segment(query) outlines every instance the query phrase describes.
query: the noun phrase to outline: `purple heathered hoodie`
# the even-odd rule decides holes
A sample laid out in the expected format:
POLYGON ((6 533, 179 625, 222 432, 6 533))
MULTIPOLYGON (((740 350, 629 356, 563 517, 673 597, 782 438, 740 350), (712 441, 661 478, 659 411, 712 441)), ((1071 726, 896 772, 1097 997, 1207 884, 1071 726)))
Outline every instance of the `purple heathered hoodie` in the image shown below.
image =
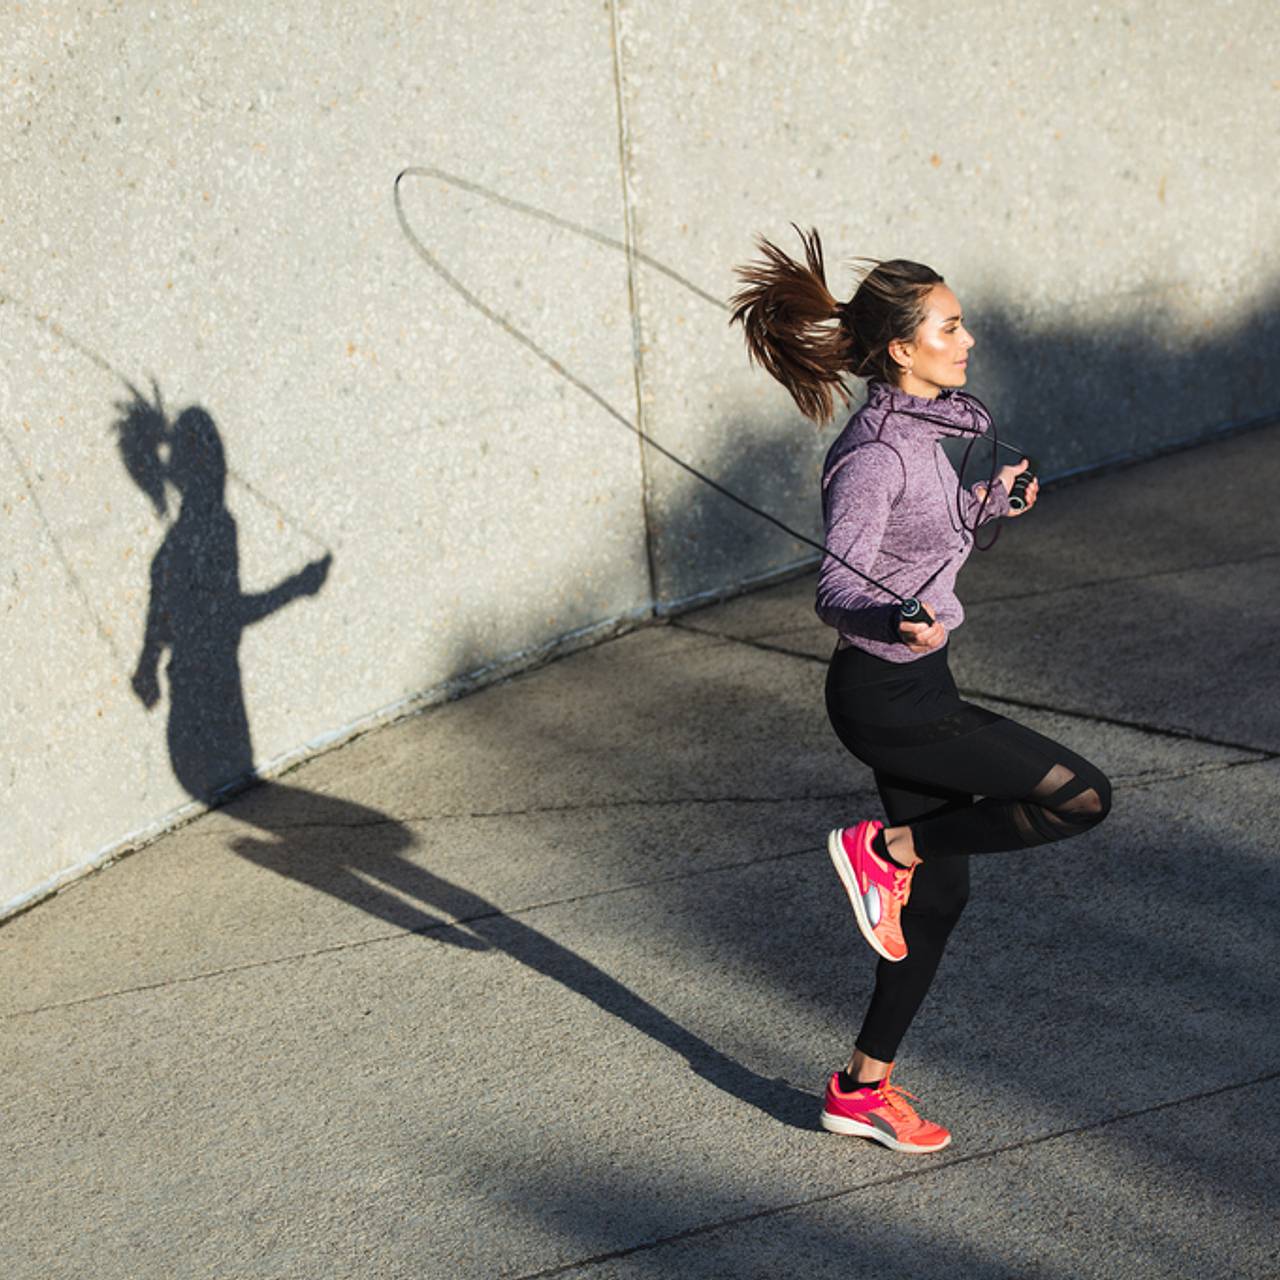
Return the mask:
MULTIPOLYGON (((823 468, 822 487, 826 547, 905 597, 917 596, 932 604, 934 615, 951 632, 963 622, 964 611, 955 593, 956 576, 972 549, 971 528, 981 503, 980 485, 961 492, 962 511, 957 509, 958 476, 940 441, 944 438, 985 434, 989 420, 970 397, 947 389, 931 400, 911 395, 876 380, 868 385, 868 400, 854 415, 828 452, 823 468), (903 410, 940 419, 935 423, 908 416, 903 410)), ((842 644, 852 644, 890 662, 907 663, 917 658, 900 639, 898 601, 859 577, 829 556, 820 569, 816 606, 819 618, 839 631, 842 644)), ((982 515, 982 522, 1009 513, 1008 496, 1002 483, 995 483, 982 515)))

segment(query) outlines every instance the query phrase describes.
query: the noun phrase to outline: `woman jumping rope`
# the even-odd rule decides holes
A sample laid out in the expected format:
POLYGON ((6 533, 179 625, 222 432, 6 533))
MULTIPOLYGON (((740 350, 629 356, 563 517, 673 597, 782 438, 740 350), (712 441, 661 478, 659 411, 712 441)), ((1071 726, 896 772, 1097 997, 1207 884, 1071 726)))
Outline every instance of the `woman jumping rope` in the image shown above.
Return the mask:
POLYGON ((973 342, 955 294, 932 268, 906 260, 879 261, 867 272, 849 302, 838 302, 827 289, 820 236, 802 233, 803 263, 762 238, 762 259, 737 270, 743 286, 733 300, 733 320, 742 324, 750 357, 784 385, 806 417, 828 421, 848 376, 867 380, 867 398, 829 449, 821 476, 827 555, 819 572, 816 611, 839 635, 826 680, 827 713, 843 746, 873 771, 889 825, 871 818, 831 832, 827 846, 864 938, 879 955, 874 992, 848 1064, 828 1080, 820 1122, 827 1131, 869 1138, 908 1154, 938 1151, 952 1140, 947 1128, 921 1118, 891 1076, 898 1048, 926 994, 969 893, 969 855, 1028 848, 1081 833, 1101 822, 1110 808, 1109 779, 1093 764, 1039 733, 961 699, 948 667, 948 637, 964 620, 954 583, 982 524, 995 517, 1023 514, 1036 503, 1038 484, 1028 483, 1021 512, 1010 510, 1010 492, 1029 463, 1003 467, 986 483, 964 488, 942 446, 944 438, 983 436, 992 423, 979 401, 961 391, 973 342), (898 604, 919 597, 928 619, 905 623, 898 604))

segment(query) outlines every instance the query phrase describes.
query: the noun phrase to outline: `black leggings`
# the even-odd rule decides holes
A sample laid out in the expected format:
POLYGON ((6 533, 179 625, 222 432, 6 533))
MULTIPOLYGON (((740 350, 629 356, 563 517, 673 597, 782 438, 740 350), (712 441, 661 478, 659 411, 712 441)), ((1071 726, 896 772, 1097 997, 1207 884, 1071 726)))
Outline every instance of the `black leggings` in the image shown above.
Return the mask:
POLYGON ((968 855, 1032 847, 1081 833, 1101 822, 1110 809, 1110 781, 1094 765, 1059 744, 1015 722, 963 701, 950 674, 946 646, 910 663, 893 664, 853 647, 836 650, 828 672, 825 700, 833 728, 849 751, 873 770, 890 826, 909 824, 920 859, 901 921, 909 955, 900 962, 879 961, 874 994, 856 1044, 869 1057, 890 1062, 929 988, 949 936, 969 897, 968 855))

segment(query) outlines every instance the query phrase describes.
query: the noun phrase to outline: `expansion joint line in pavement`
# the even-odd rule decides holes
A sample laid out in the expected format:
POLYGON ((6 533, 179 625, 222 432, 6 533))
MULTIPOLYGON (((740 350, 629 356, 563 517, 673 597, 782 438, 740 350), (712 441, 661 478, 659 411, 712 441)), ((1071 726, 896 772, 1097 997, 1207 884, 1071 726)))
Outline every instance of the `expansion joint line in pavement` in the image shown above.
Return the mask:
MULTIPOLYGON (((1184 730, 1022 699, 962 686, 959 691, 966 697, 985 701, 1129 730, 1179 741, 1251 753, 1257 759, 1238 763, 1259 763, 1280 758, 1280 751, 1254 744, 1234 742, 1184 730)), ((675 621, 671 625, 700 635, 718 637, 724 641, 770 653, 775 653, 811 663, 826 665, 829 660, 809 653, 748 638, 739 637, 696 627, 682 621, 675 621)))
MULTIPOLYGON (((1078 590, 1148 581, 1166 577, 1255 564, 1280 558, 1280 549, 1267 549, 1254 554, 1170 568, 1140 571, 1130 574, 1121 574, 1067 583, 1056 586, 991 595, 966 595, 966 607, 971 609, 987 605, 1037 600, 1078 590)), ((687 624, 678 624, 691 631, 706 635, 718 635, 722 633, 706 631, 687 624)), ((778 635, 789 634, 808 629, 808 626, 796 626, 772 634, 778 635)))
MULTIPOLYGON (((771 796, 724 795, 663 797, 652 799, 637 799, 539 806, 520 809, 481 811, 466 814, 436 815, 440 817, 478 819, 525 817, 582 812, 601 812, 632 808, 653 808, 691 806, 738 805, 780 805, 821 801, 848 800, 863 793, 858 788, 846 788, 835 792, 771 796)), ((429 816, 424 819, 406 818, 404 822, 433 821, 437 818, 429 816)))
POLYGON ((1208 762, 1172 771, 1137 774, 1110 774, 1114 788, 1129 791, 1136 791, 1155 786, 1190 778, 1199 778, 1205 775, 1256 766, 1267 763, 1276 757, 1257 755, 1249 758, 1224 762, 1208 762))
POLYGON ((774 653, 825 666, 830 659, 779 645, 773 645, 761 640, 736 636, 697 626, 681 619, 672 619, 668 625, 687 632, 708 638, 716 639, 725 644, 735 644, 769 653, 774 653))
POLYGON ((1000 595, 966 597, 967 605, 972 607, 1037 599, 1079 590, 1153 580, 1163 577, 1254 564, 1280 557, 1280 550, 1268 549, 1254 554, 1195 564, 1109 576, 1038 589, 1026 590, 1000 595))
POLYGON ((1129 1120, 1140 1119, 1177 1107, 1183 1107, 1280 1080, 1280 1070, 1273 1070, 1256 1077, 1073 1126, 964 1155, 935 1161, 930 1157, 917 1157, 924 1167, 868 1180, 836 1190, 705 1223, 636 1244, 544 1269, 513 1276, 507 1280, 544 1280, 585 1270, 602 1264, 732 1228, 772 1218, 817 1205, 834 1202, 868 1191, 878 1191, 904 1183, 922 1182, 959 1167, 1029 1150, 1058 1141, 1098 1131, 1129 1120))
MULTIPOLYGON (((695 795, 526 806, 522 808, 471 811, 452 811, 361 819, 344 822, 325 820, 278 823, 270 829, 276 834, 310 830, 363 830, 389 826, 396 827, 427 826, 435 822, 480 820, 565 814, 606 812, 627 809, 650 809, 689 806, 743 805, 780 805, 849 800, 869 794, 868 789, 854 787, 831 792, 759 796, 729 794, 702 796, 695 795)), ((226 833, 216 829, 198 838, 213 840, 223 839, 226 833)))
POLYGON ((1280 752, 1256 744, 1235 742, 1189 731, 1090 712, 1086 712, 987 692, 983 690, 961 687, 960 693, 969 698, 976 698, 1021 709, 1059 715, 1088 722, 1122 728, 1145 734, 1195 744, 1251 753, 1256 759, 1238 763, 1259 763, 1280 758, 1280 752))
POLYGON ((497 908, 442 920, 413 929, 404 929, 271 957, 168 978, 0 1014, 0 1023, 14 1019, 182 985, 360 949, 413 937, 430 938, 432 934, 490 921, 519 918, 545 909, 578 904, 656 886, 781 862, 822 852, 823 846, 813 845, 782 852, 668 874, 578 894, 536 902, 508 910, 497 908))

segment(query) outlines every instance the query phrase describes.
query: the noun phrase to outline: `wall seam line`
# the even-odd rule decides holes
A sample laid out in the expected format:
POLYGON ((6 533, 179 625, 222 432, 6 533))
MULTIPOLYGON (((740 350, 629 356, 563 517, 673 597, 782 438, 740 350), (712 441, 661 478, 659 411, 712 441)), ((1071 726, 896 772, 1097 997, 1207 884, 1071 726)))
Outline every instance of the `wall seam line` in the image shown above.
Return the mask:
MULTIPOLYGON (((647 430, 644 395, 643 338, 637 286, 637 254, 635 220, 631 183, 631 137, 625 97, 619 5, 620 0, 609 0, 611 44, 618 139, 619 167, 624 222, 623 236, 627 269, 627 290, 632 340, 632 363, 635 392, 636 424, 641 433, 647 430)), ((650 608, 656 616, 660 608, 657 587, 657 571, 651 513, 648 459, 645 443, 642 437, 637 441, 640 463, 641 499, 650 608)))

